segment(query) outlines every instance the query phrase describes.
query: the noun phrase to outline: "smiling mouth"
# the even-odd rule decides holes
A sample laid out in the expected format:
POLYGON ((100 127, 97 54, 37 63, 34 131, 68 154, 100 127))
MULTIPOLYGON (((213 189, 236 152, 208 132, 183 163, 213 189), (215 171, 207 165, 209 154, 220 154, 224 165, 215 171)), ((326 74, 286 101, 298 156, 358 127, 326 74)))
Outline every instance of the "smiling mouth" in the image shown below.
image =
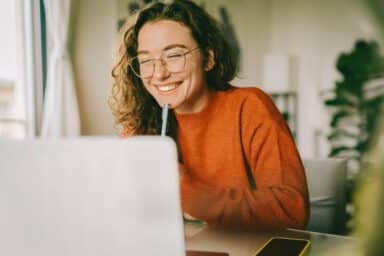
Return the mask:
POLYGON ((160 85, 155 86, 159 93, 163 94, 167 94, 172 92, 177 89, 180 85, 182 83, 172 83, 174 84, 160 85))

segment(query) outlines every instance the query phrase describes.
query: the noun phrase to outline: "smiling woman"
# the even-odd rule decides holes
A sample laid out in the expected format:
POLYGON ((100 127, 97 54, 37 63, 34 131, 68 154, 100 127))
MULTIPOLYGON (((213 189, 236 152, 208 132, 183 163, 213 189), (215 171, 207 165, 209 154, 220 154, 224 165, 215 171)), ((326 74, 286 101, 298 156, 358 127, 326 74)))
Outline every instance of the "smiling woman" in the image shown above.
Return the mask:
MULTIPOLYGON (((121 44, 119 61, 113 71, 115 82, 110 102, 115 118, 116 123, 121 125, 125 133, 130 131, 139 134, 159 134, 161 123, 161 107, 153 101, 174 105, 189 92, 189 98, 196 98, 199 93, 203 93, 203 98, 193 101, 186 99, 185 106, 189 103, 191 107, 201 107, 203 103, 198 103, 208 97, 208 88, 215 90, 226 90, 230 88, 228 82, 234 78, 237 64, 233 59, 230 48, 219 31, 217 22, 205 13, 201 8, 189 1, 181 1, 174 4, 167 5, 156 3, 138 12, 127 22, 122 45, 121 44), (140 67, 136 60, 140 58, 159 58, 164 50, 168 50, 182 50, 185 57, 185 65, 183 71, 170 73, 165 65, 154 65, 154 72, 152 77, 142 79, 137 73, 140 67), (152 97, 157 90, 156 88, 167 89, 177 85, 178 89, 174 91, 179 97, 167 97, 158 93, 158 97, 152 97), (207 85, 207 89, 201 86, 202 90, 194 89, 192 82, 198 86, 202 83, 207 85), (199 50, 187 54, 188 49, 199 48, 199 50), (207 16, 205 19, 199 19, 200 12, 207 16), (206 66, 202 69, 197 63, 201 63, 206 66), (155 10, 160 6, 164 10, 155 10), (161 22, 151 22, 157 19, 161 22), (183 76, 191 77, 185 80, 183 76), (200 83, 194 80, 200 78, 200 83), (218 60, 218 65, 213 64, 218 60), (162 102, 171 100, 173 102, 162 102), (167 78, 171 73, 172 77, 167 78)), ((175 131, 173 114, 171 113, 168 131, 174 138, 175 131)))
POLYGON ((210 93, 205 76, 205 72, 207 72, 212 68, 214 63, 212 50, 209 50, 209 60, 204 65, 203 60, 203 56, 190 33, 187 27, 177 22, 168 20, 163 20, 153 23, 147 23, 142 27, 138 37, 138 49, 139 57, 145 53, 149 56, 166 54, 166 58, 163 62, 163 56, 160 62, 152 62, 151 73, 147 76, 142 78, 143 83, 148 92, 155 98, 159 105, 168 104, 173 108, 176 113, 189 113, 200 112, 207 103, 209 98, 210 93))
POLYGON ((176 141, 179 152, 179 167, 182 207, 187 216, 204 221, 214 226, 249 229, 277 229, 289 227, 304 228, 308 218, 308 191, 302 164, 291 135, 290 131, 281 115, 269 97, 258 88, 235 88, 229 82, 235 77, 237 64, 226 41, 218 28, 218 23, 201 8, 191 1, 183 0, 175 0, 166 4, 158 2, 150 5, 141 10, 126 25, 124 36, 121 43, 119 60, 113 69, 114 83, 110 104, 117 124, 121 126, 123 136, 159 134, 161 123, 161 106, 166 104, 171 108, 168 134, 176 141))

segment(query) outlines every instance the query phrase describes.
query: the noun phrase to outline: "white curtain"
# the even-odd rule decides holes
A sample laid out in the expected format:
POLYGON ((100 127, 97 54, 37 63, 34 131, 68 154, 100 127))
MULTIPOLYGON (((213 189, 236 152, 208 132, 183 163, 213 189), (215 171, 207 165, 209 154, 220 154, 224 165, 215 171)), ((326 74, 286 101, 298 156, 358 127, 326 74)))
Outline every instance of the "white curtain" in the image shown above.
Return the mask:
POLYGON ((41 137, 48 138, 54 138, 80 135, 80 122, 78 106, 70 57, 67 46, 69 25, 70 11, 71 0, 44 0, 46 13, 47 37, 51 45, 48 53, 47 80, 43 109, 41 137))

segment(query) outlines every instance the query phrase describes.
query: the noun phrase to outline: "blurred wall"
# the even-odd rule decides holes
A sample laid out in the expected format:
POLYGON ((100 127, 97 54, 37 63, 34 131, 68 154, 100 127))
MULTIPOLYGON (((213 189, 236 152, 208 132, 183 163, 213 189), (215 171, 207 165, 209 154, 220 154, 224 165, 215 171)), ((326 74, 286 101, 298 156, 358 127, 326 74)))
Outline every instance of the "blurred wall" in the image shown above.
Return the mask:
POLYGON ((109 135, 114 134, 113 119, 107 103, 107 99, 109 95, 112 82, 111 74, 111 70, 117 37, 116 27, 117 13, 117 1, 107 0, 79 0, 73 2, 72 43, 71 47, 73 56, 74 72, 78 96, 80 111, 82 131, 82 135, 109 135))
MULTIPOLYGON (((233 83, 239 86, 258 86, 269 92, 285 90, 298 90, 298 143, 301 154, 305 157, 326 156, 328 149, 326 138, 329 115, 322 102, 320 94, 334 86, 334 81, 339 77, 335 68, 335 62, 339 53, 351 50, 355 41, 359 38, 377 38, 378 30, 363 0, 326 0, 322 1, 312 0, 211 0, 200 1, 210 13, 219 18, 218 8, 221 4, 227 8, 242 50, 242 58, 240 74, 233 83)), ((113 120, 106 102, 112 82, 110 74, 117 37, 118 0, 78 0, 74 9, 73 38, 73 48, 75 72, 81 111, 83 135, 108 135, 116 133, 113 127, 113 120)))

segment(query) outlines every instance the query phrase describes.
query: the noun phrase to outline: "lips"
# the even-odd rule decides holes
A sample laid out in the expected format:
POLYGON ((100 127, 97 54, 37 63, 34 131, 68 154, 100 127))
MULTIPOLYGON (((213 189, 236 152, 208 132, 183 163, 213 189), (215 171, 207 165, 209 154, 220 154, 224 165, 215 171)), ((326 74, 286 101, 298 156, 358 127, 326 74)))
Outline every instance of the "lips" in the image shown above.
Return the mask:
POLYGON ((155 85, 155 87, 160 94, 167 94, 171 93, 175 90, 180 86, 181 82, 176 82, 178 83, 170 83, 162 85, 155 85))

